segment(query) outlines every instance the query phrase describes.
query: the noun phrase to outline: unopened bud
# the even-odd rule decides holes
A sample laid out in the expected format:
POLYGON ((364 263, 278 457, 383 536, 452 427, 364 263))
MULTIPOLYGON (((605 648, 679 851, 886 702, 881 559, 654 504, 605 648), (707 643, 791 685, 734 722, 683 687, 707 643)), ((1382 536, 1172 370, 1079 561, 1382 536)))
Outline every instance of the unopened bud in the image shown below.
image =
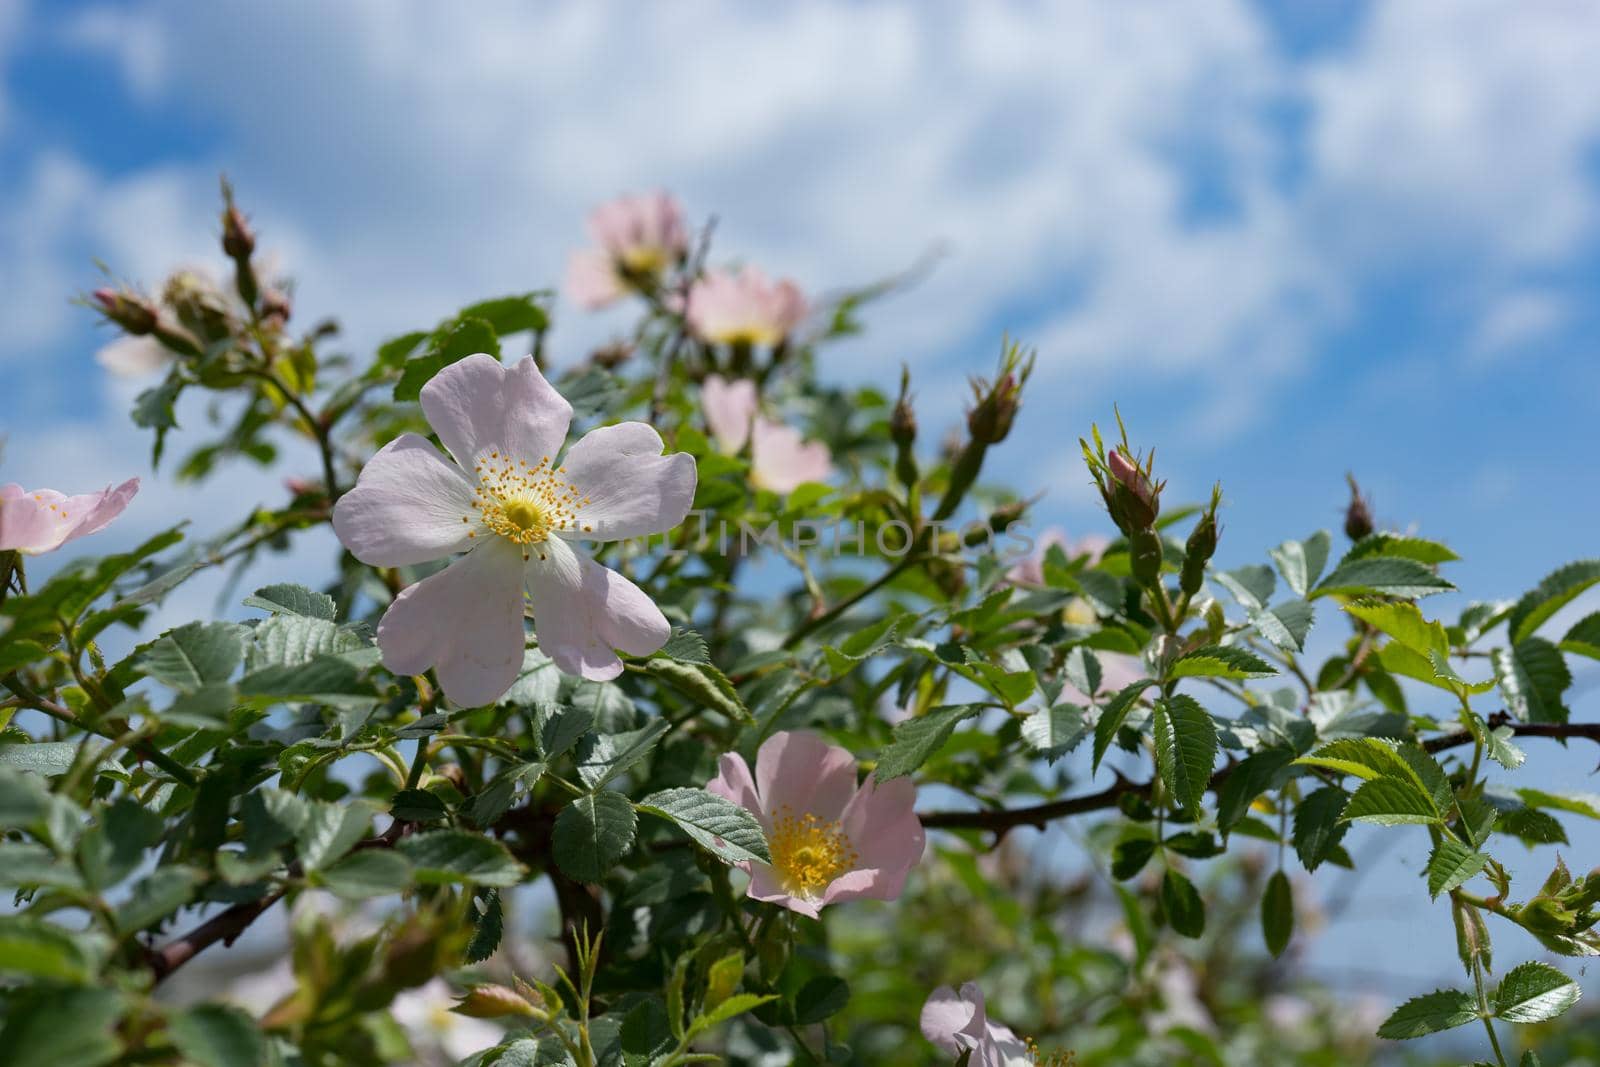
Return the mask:
POLYGON ((457 1014, 475 1018, 496 1018, 508 1016, 532 1016, 538 1013, 538 1008, 517 991, 502 985, 486 984, 475 986, 460 998, 451 1011, 457 1014))
POLYGON ((892 411, 889 424, 891 439, 902 450, 909 448, 915 441, 918 429, 916 417, 909 393, 909 368, 903 368, 900 391, 897 401, 892 411))
POLYGON ((1216 520, 1216 509, 1220 501, 1220 486, 1214 489, 1210 506, 1201 516, 1186 543, 1185 556, 1180 576, 1180 589, 1191 597, 1199 591, 1203 584, 1205 566, 1214 554, 1218 543, 1219 530, 1216 520))
MULTIPOLYGON (((1004 374, 988 391, 980 391, 976 402, 967 417, 968 430, 974 440, 990 445, 1000 443, 1008 436, 1020 404, 1020 390, 1016 379, 1010 374, 1004 374)), ((981 390, 981 383, 974 383, 975 390, 981 390)))
POLYGON ((108 319, 124 329, 129 334, 139 336, 147 335, 155 331, 159 320, 159 311, 152 303, 130 292, 101 288, 94 291, 92 295, 108 319))
POLYGON ((1003 534, 1015 523, 1021 520, 1027 510, 1028 505, 1026 501, 1015 501, 996 508, 989 516, 989 527, 994 533, 1003 534))
POLYGON ((614 369, 631 359, 634 353, 634 347, 632 343, 619 340, 595 349, 591 354, 591 363, 608 370, 614 369))
POLYGON ((1373 533, 1374 524, 1369 501, 1362 495, 1360 488, 1353 475, 1347 475, 1347 480, 1352 494, 1346 513, 1344 529, 1348 537, 1353 541, 1359 541, 1373 533))
POLYGON ((292 314, 292 304, 288 295, 283 291, 276 289, 268 289, 263 293, 261 301, 261 314, 264 323, 280 330, 286 325, 292 314))
POLYGON ((234 260, 248 259, 254 252, 256 240, 253 232, 244 216, 229 196, 222 217, 222 246, 225 253, 234 260))
POLYGON ((1147 472, 1129 460, 1119 451, 1114 449, 1106 456, 1105 465, 1110 475, 1110 484, 1102 487, 1108 509, 1112 517, 1123 531, 1131 536, 1133 532, 1151 527, 1159 515, 1160 503, 1159 498, 1160 486, 1153 484, 1147 472))

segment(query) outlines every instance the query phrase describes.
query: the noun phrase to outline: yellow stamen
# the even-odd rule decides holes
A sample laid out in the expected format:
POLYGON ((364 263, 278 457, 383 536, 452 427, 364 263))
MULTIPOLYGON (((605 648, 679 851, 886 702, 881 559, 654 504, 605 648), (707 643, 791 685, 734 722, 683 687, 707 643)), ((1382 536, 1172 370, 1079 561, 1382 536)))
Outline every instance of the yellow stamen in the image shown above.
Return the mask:
POLYGON ((785 805, 775 813, 769 846, 774 868, 785 891, 795 896, 810 899, 821 896, 831 882, 856 867, 860 857, 837 821, 824 821, 809 813, 799 817, 785 805))
MULTIPOLYGON (((579 492, 551 469, 549 457, 545 457, 537 466, 503 457, 496 450, 475 464, 478 486, 473 495, 472 506, 478 512, 481 525, 521 546, 544 542, 553 532, 573 528, 577 509, 581 504, 579 492)), ((470 522, 471 516, 463 516, 463 522, 470 522)))
POLYGON ((1028 1038, 1024 1040, 1031 1061, 1039 1067, 1075 1067, 1076 1062, 1075 1053, 1071 1051, 1055 1051, 1047 1053, 1041 1050, 1033 1038, 1028 1038))

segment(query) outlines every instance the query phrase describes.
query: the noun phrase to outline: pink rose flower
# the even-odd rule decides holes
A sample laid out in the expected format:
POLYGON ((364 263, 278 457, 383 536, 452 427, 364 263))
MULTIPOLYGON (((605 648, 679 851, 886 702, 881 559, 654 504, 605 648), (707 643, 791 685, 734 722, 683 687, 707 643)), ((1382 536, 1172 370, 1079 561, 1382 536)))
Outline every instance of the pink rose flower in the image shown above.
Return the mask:
POLYGON ((689 237, 683 211, 676 199, 662 190, 652 193, 619 197, 596 207, 589 217, 588 230, 596 247, 575 253, 569 260, 566 287, 570 296, 583 306, 593 309, 605 306, 634 288, 638 279, 658 277, 682 261, 687 254, 689 237))
POLYGON ((859 898, 894 900, 901 892, 910 869, 920 861, 924 846, 924 832, 914 812, 915 786, 904 777, 881 784, 874 779, 858 787, 856 760, 850 752, 807 732, 776 732, 758 751, 754 777, 744 759, 735 753, 721 756, 718 776, 707 785, 707 790, 743 806, 760 820, 768 839, 773 864, 747 863, 740 865, 751 874, 748 896, 816 918, 824 905, 859 898))
POLYGON ((831 472, 831 453, 822 442, 804 442, 799 431, 757 415, 759 403, 754 383, 744 379, 727 382, 719 374, 708 375, 702 386, 702 404, 707 425, 722 452, 731 455, 740 452, 748 441, 751 445, 751 480, 757 487, 788 494, 805 482, 825 480, 831 472))
POLYGON ((166 368, 173 355, 154 335, 126 335, 109 343, 98 350, 95 357, 97 362, 114 376, 129 378, 147 377, 166 368))
POLYGON ((538 645, 564 671, 593 681, 614 678, 623 668, 615 650, 643 657, 662 647, 671 631, 659 608, 633 582, 593 561, 578 545, 579 540, 611 541, 665 532, 682 523, 693 500, 696 466, 689 454, 662 455, 663 442, 654 428, 634 421, 592 430, 557 460, 573 411, 529 358, 508 366, 479 353, 442 369, 421 391, 422 411, 455 462, 448 462, 423 436, 404 434, 375 454, 334 509, 333 523, 340 540, 361 562, 384 567, 408 566, 466 553, 443 570, 400 592, 379 623, 378 640, 385 667, 397 674, 418 674, 433 666, 445 695, 460 706, 478 706, 495 700, 513 684, 523 661, 525 588, 530 599, 538 645))
POLYGON ((742 450, 749 438, 752 421, 758 409, 758 399, 755 384, 746 378, 728 382, 715 373, 707 376, 702 385, 702 404, 707 426, 711 431, 720 451, 731 456, 742 450))
POLYGON ((785 340, 804 318, 808 309, 806 299, 796 284, 789 280, 774 281, 758 268, 746 267, 737 272, 718 270, 709 271, 692 286, 689 292, 686 313, 688 325, 696 336, 709 343, 775 346, 785 340))
POLYGON ((1039 586, 1045 584, 1043 565, 1045 557, 1052 546, 1060 546, 1069 561, 1082 556, 1087 556, 1091 565, 1097 562, 1111 542, 1102 535, 1088 534, 1073 543, 1061 527, 1052 527, 1045 530, 1035 543, 1031 554, 1008 570, 1008 580, 1015 585, 1039 586))
POLYGON ((122 513, 139 489, 139 478, 133 478, 97 493, 67 496, 49 488, 28 492, 16 484, 0 485, 0 551, 14 550, 26 555, 37 555, 52 551, 72 540, 98 532, 122 513))
POLYGON ((826 480, 831 470, 831 453, 822 442, 803 442, 800 432, 784 424, 772 422, 758 416, 753 422, 751 481, 758 487, 785 494, 791 492, 801 484, 826 480))
POLYGON ((954 1058, 970 1051, 969 1067, 1034 1067, 1039 1062, 1034 1049, 1006 1026, 987 1020, 984 992, 973 982, 963 983, 959 994, 948 986, 940 986, 929 996, 921 1012, 920 1025, 923 1036, 954 1058))

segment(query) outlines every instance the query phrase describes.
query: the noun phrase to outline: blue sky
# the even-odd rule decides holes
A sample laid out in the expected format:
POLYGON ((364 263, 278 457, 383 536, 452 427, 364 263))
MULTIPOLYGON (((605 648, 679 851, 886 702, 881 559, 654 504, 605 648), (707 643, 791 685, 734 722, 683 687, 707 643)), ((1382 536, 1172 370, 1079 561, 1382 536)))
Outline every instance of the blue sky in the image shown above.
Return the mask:
MULTIPOLYGON (((153 287, 176 264, 213 261, 217 173, 229 173, 264 237, 296 278, 299 321, 337 313, 355 352, 485 295, 553 285, 592 202, 621 191, 665 185, 699 215, 718 214, 720 249, 821 290, 893 274, 936 245, 946 253, 930 280, 876 308, 868 335, 824 353, 824 373, 887 384, 902 359, 913 365, 929 429, 959 417, 965 375, 991 366, 1003 330, 1039 346, 1041 370, 1001 469, 1020 488, 1045 491, 1044 517, 1077 532, 1101 528, 1074 440, 1118 402, 1142 446, 1157 446, 1173 497, 1197 497, 1216 478, 1226 487, 1224 563, 1255 561, 1277 541, 1338 523, 1347 469, 1372 489, 1381 519, 1450 541, 1465 559, 1451 573, 1478 598, 1514 596, 1564 560, 1595 554, 1600 370, 1593 344, 1600 312, 1600 9, 1585 0, 1433 4, 1251 3, 1240 0, 967 5, 910 3, 473 5, 471 17, 423 3, 0 3, 0 478, 77 492, 144 471, 145 444, 123 418, 134 387, 102 377, 92 355, 106 337, 68 298, 98 283, 94 259, 153 287)), ((241 472, 225 485, 190 491, 153 478, 104 548, 192 515, 206 529, 281 491, 274 477, 241 472)), ((560 307, 552 353, 573 360, 620 324, 560 307)))

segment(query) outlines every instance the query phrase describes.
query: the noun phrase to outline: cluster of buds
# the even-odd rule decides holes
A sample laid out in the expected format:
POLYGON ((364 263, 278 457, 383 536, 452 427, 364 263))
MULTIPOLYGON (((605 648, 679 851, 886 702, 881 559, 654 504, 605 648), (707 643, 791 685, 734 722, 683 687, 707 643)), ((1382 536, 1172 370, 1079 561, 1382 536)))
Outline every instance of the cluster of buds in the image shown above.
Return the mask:
POLYGON ((1155 527, 1160 511, 1160 495, 1166 483, 1155 480, 1153 473, 1154 452, 1141 460, 1130 445, 1118 414, 1121 443, 1107 452, 1097 426, 1092 428, 1093 444, 1080 439, 1085 459, 1112 519, 1128 539, 1131 569, 1136 580, 1146 587, 1159 586, 1163 555, 1162 540, 1155 527))
MULTIPOLYGON (((1574 878, 1558 856, 1556 865, 1536 895, 1523 905, 1509 907, 1507 916, 1526 929, 1547 946, 1565 954, 1594 954, 1600 951, 1600 938, 1594 929, 1600 921, 1600 867, 1585 876, 1574 878)), ((1491 871, 1491 879, 1500 888, 1500 880, 1491 871)))
POLYGON ((1020 407, 1021 390, 1034 369, 1035 355, 1022 349, 1014 343, 1008 343, 1003 353, 999 369, 993 382, 980 378, 969 379, 975 400, 967 415, 967 427, 972 440, 986 446, 1000 443, 1009 435, 1020 407))
POLYGON ((1359 541, 1373 533, 1375 528, 1369 499, 1364 496, 1352 473, 1347 475, 1351 496, 1346 513, 1344 529, 1348 537, 1353 541, 1359 541))

